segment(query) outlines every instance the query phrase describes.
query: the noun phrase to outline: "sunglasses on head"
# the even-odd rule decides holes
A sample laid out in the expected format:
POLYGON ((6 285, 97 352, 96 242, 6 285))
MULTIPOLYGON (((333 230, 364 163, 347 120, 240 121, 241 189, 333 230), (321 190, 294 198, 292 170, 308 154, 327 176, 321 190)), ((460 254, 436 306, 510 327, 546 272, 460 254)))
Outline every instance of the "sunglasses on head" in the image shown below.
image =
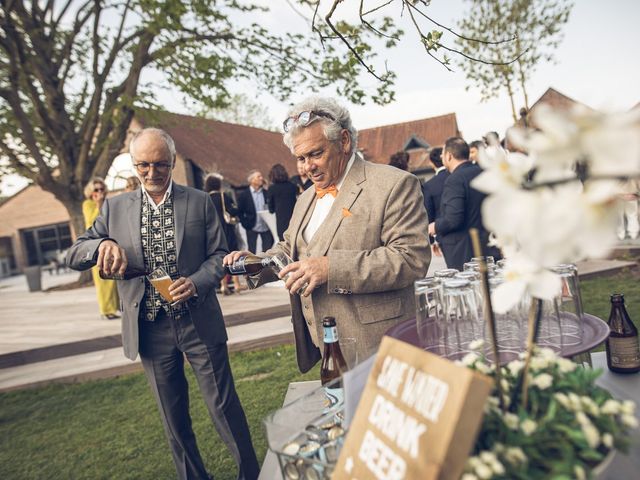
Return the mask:
POLYGON ((289 132, 289 131, 296 123, 301 126, 305 127, 311 123, 311 122, 319 117, 329 118, 332 122, 333 121, 337 120, 329 113, 317 110, 313 110, 311 111, 305 111, 301 112, 297 115, 288 117, 283 123, 283 128, 285 132, 289 132))

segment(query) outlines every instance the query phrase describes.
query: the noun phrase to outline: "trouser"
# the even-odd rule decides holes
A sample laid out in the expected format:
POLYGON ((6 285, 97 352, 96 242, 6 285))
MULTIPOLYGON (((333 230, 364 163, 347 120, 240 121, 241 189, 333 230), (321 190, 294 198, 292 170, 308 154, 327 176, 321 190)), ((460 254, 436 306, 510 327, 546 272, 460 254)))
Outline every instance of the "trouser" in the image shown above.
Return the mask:
POLYGON ((260 235, 262 243, 262 251, 267 251, 273 245, 274 241, 273 235, 270 230, 263 232, 256 232, 252 230, 246 230, 247 237, 248 249, 251 252, 256 253, 257 236, 260 235))
POLYGON ((640 232, 640 225, 638 217, 638 200, 631 200, 629 201, 623 201, 620 209, 618 227, 618 236, 621 240, 625 238, 628 232, 630 238, 634 239, 637 238, 640 232))
POLYGON ((238 466, 238 479, 257 479, 259 468, 245 415, 236 392, 230 367, 226 343, 208 347, 201 341, 188 314, 172 320, 162 309, 153 322, 139 319, 140 341, 140 356, 144 370, 156 400, 177 471, 180 480, 209 478, 197 446, 189 412, 188 385, 184 370, 184 356, 191 364, 214 426, 229 449, 238 466))

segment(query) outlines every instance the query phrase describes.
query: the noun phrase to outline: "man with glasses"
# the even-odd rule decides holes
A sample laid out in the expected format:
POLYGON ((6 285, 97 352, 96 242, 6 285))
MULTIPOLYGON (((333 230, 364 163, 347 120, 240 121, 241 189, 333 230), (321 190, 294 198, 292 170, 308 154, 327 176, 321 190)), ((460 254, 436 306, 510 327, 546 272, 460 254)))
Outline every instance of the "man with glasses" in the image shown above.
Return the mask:
MULTIPOLYGON (((357 152, 357 132, 351 121, 349 112, 334 100, 313 97, 293 107, 284 123, 284 141, 315 186, 306 190, 298 199, 284 240, 265 253, 269 256, 282 251, 295 261, 280 271, 280 278, 285 278, 290 295, 298 364, 301 371, 306 372, 319 360, 322 343, 322 318, 329 315, 335 317, 340 338, 355 338, 358 357, 361 361, 376 350, 383 335, 392 325, 415 316, 413 282, 427 274, 430 258, 426 216, 419 181, 415 176, 393 167, 366 162, 357 152), (300 295, 295 293, 304 286, 300 295)), ((265 269, 259 277, 251 280, 256 285, 278 279, 265 269)), ((224 263, 228 265, 249 252, 233 252, 224 258, 224 263)))
POLYGON ((162 130, 149 128, 136 133, 130 143, 130 152, 142 189, 107 199, 94 225, 78 238, 67 254, 67 263, 74 269, 83 270, 96 265, 105 273, 125 275, 127 271, 150 271, 161 266, 173 280, 169 288, 173 302, 167 302, 144 276, 118 281, 123 315, 123 343, 125 355, 133 361, 139 355, 159 409, 179 479, 209 479, 199 452, 191 425, 187 382, 184 370, 184 356, 191 365, 213 422, 239 466, 239 479, 256 479, 259 470, 246 419, 235 389, 228 358, 227 337, 221 310, 214 291, 224 274, 221 259, 227 252, 226 241, 211 199, 206 193, 176 184, 172 180, 172 170, 175 164, 175 145, 170 136, 162 130))

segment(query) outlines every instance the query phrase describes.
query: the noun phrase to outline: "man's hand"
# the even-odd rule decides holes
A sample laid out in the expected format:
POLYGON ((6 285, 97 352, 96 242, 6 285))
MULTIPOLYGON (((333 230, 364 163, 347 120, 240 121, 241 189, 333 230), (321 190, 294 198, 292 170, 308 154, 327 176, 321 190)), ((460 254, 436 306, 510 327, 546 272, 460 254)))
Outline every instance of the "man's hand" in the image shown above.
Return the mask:
POLYGON ((249 251, 233 251, 228 254, 224 257, 222 262, 224 266, 228 265, 232 264, 240 258, 249 255, 253 255, 253 253, 249 251))
POLYGON ((433 222, 428 225, 428 234, 432 236, 435 236, 436 234, 435 226, 435 222, 433 222))
POLYGON ((279 277, 283 278, 287 277, 285 285, 290 294, 296 294, 299 289, 308 284, 302 295, 306 297, 310 295, 316 287, 328 282, 329 262, 328 257, 324 256, 322 257, 314 257, 305 259, 289 264, 279 272, 279 277))
POLYGON ((180 277, 169 286, 169 292, 172 297, 174 303, 183 302, 196 295, 197 291, 195 285, 191 279, 186 277, 180 277))
POLYGON ((434 256, 438 257, 442 257, 442 255, 443 255, 440 247, 438 243, 433 243, 431 246, 432 252, 434 256))
POLYGON ((98 257, 96 266, 107 275, 117 274, 124 275, 128 263, 125 250, 112 240, 106 240, 101 242, 98 248, 98 257))

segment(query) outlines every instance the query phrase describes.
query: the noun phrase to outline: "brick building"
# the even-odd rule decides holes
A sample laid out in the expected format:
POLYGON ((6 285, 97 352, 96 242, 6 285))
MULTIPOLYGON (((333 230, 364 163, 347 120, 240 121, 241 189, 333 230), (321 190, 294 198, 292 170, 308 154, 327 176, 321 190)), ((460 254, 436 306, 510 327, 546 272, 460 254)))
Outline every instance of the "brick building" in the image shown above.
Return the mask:
MULTIPOLYGON (((283 143, 281 133, 207 119, 157 111, 142 111, 132 122, 130 128, 131 134, 146 126, 155 126, 166 130, 176 142, 177 156, 174 178, 177 183, 201 188, 206 173, 219 172, 230 187, 236 189, 247 188, 246 175, 251 169, 259 169, 266 175, 275 162, 283 164, 292 176, 296 171, 295 159, 283 143)), ((53 195, 36 186, 28 186, 0 205, 0 276, 21 271, 24 266, 49 264, 58 252, 71 246, 72 238, 67 211, 53 195)), ((388 163, 390 155, 404 149, 410 153, 410 170, 419 173, 425 170, 424 158, 430 147, 442 145, 448 137, 459 134, 455 113, 443 116, 361 130, 359 134, 359 147, 368 160, 379 163, 388 163)))

